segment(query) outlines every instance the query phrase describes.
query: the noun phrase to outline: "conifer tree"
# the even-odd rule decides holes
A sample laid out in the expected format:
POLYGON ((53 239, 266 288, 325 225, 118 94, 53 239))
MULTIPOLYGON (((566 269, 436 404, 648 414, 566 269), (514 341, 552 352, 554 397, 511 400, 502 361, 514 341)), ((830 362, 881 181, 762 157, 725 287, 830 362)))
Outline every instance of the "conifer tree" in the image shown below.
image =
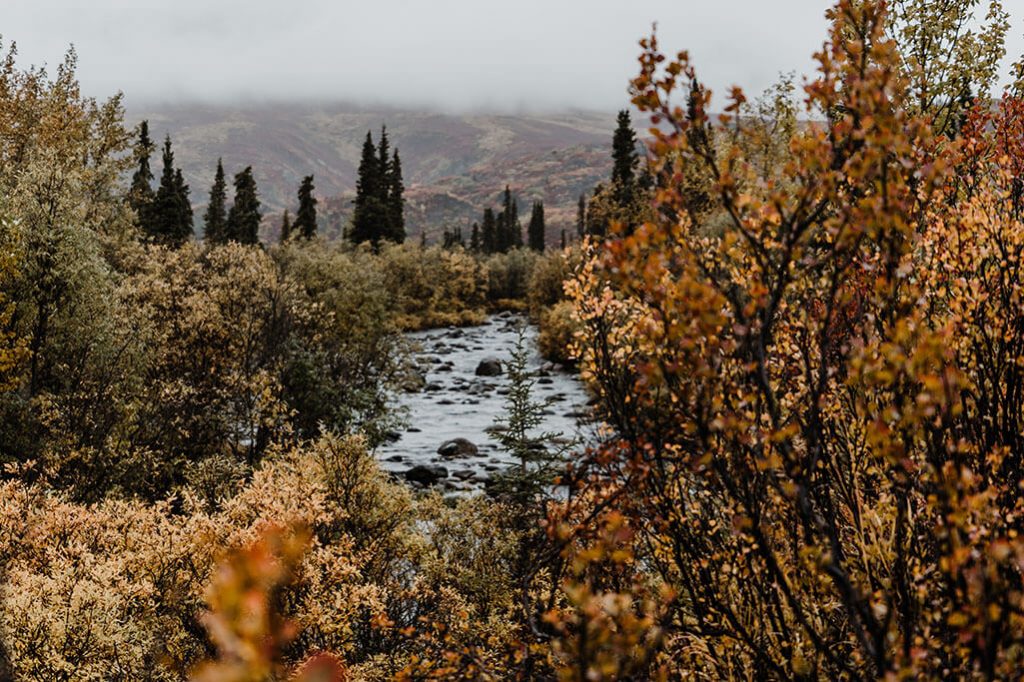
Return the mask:
POLYGON ((204 238, 210 244, 223 243, 227 240, 226 227, 226 184, 222 161, 218 159, 217 168, 214 181, 210 191, 210 199, 204 215, 204 238))
POLYGON ((562 229, 561 232, 560 246, 561 250, 565 250, 567 246, 567 242, 566 233, 565 229, 562 229))
POLYGON ((131 207, 135 212, 139 223, 145 230, 151 219, 151 211, 154 198, 154 192, 152 186, 153 176, 150 165, 150 158, 155 146, 149 136, 148 121, 143 120, 140 125, 139 140, 136 146, 136 153, 138 157, 138 166, 132 177, 129 201, 131 207))
POLYGON ((497 251, 506 252, 511 249, 522 246, 522 230, 518 218, 518 208, 517 201, 513 199, 509 186, 506 185, 503 200, 503 208, 501 213, 498 217, 498 223, 497 228, 498 238, 497 251))
POLYGON ((349 238, 356 243, 370 241, 376 249, 382 239, 400 243, 406 238, 404 216, 404 188, 400 158, 397 149, 391 154, 386 127, 382 127, 380 143, 375 146, 369 131, 363 145, 358 173, 355 206, 349 238))
POLYGON ((288 209, 286 208, 283 213, 280 231, 280 243, 283 244, 287 243, 291 238, 293 225, 290 221, 288 209))
POLYGON ((355 204, 350 237, 354 243, 371 242, 375 247, 379 242, 381 228, 385 218, 385 205, 381 200, 381 190, 383 183, 377 151, 369 131, 363 145, 357 180, 355 204))
POLYGON ((576 226, 578 238, 582 240, 582 239, 586 233, 586 199, 585 194, 581 194, 578 200, 577 209, 576 226))
POLYGON ((545 248, 545 222, 543 201, 535 201, 532 206, 530 221, 528 225, 528 232, 529 248, 535 251, 543 252, 545 248))
POLYGON ((227 239, 244 244, 259 244, 260 204, 257 194, 257 189, 250 165, 242 171, 235 175, 234 181, 235 193, 233 204, 228 214, 226 226, 227 239))
POLYGON ((313 186, 314 175, 305 176, 298 191, 299 208, 292 228, 297 235, 304 239, 312 239, 317 234, 317 215, 316 211, 317 199, 313 196, 314 184, 313 186))
POLYGON ((178 218, 172 238, 175 243, 182 244, 194 235, 194 215, 189 197, 190 189, 184 180, 182 170, 178 167, 175 171, 175 191, 177 198, 178 218))
POLYGON ((377 168, 383 183, 380 188, 381 198, 386 198, 387 186, 386 180, 389 176, 390 164, 390 143, 387 135, 386 126, 382 126, 380 140, 377 146, 377 168))
POLYGON ((387 204, 388 236, 390 240, 399 243, 403 243, 406 237, 404 216, 404 188, 401 163, 398 151, 395 148, 389 167, 387 179, 387 204))
POLYGON ((507 223, 507 228, 510 232, 509 241, 510 248, 518 248, 523 246, 523 236, 522 227, 518 217, 518 203, 516 199, 513 199, 509 216, 507 223))
POLYGON ((471 229, 470 250, 474 253, 479 253, 482 247, 480 229, 479 223, 474 222, 471 229))
POLYGON ((636 179, 636 171, 639 160, 636 148, 637 144, 636 135, 632 128, 628 110, 621 110, 617 118, 617 126, 613 138, 613 162, 612 181, 616 188, 617 198, 624 205, 632 196, 636 179))
POLYGON ((160 183, 153 201, 150 219, 146 228, 153 241, 172 246, 181 246, 192 234, 191 208, 187 201, 188 189, 184 182, 180 172, 175 170, 171 141, 169 135, 165 139, 163 154, 163 168, 160 183))
POLYGON ((494 212, 492 208, 485 208, 483 216, 481 234, 482 249, 485 254, 491 254, 499 251, 497 223, 494 212))
POLYGON ((460 226, 451 230, 445 229, 443 233, 443 248, 450 249, 458 246, 465 247, 464 240, 460 226))

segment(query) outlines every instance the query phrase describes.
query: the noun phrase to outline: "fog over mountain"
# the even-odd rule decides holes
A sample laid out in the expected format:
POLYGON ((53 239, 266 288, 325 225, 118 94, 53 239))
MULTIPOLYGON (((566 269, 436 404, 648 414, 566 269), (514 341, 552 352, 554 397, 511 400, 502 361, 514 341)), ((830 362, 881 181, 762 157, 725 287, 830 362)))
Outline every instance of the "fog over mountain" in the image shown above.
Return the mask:
POLYGON ((824 32, 827 0, 782 0, 772 3, 737 0, 703 3, 656 0, 613 1, 607 0, 526 0, 513 4, 482 0, 381 0, 373 2, 310 0, 297 5, 269 0, 89 0, 5 0, 3 14, 3 38, 17 40, 24 61, 57 63, 70 42, 79 50, 82 86, 92 95, 123 90, 132 104, 188 98, 220 101, 244 98, 283 100, 312 98, 410 106, 512 111, 574 107, 611 110, 627 102, 626 84, 635 71, 637 44, 657 20, 661 40, 668 50, 689 48, 709 83, 719 89, 735 83, 760 91, 782 71, 807 71, 824 32), (778 26, 780 17, 787 17, 785 35, 766 26, 778 26))

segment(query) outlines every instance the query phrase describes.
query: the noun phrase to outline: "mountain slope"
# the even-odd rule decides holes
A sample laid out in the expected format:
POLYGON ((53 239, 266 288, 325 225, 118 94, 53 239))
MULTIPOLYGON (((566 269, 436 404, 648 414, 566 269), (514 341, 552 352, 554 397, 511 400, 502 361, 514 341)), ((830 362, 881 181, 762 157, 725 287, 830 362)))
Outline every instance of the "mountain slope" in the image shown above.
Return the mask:
POLYGON ((294 209, 296 188, 304 175, 314 173, 326 233, 337 233, 349 215, 361 145, 369 129, 377 141, 381 125, 386 124, 391 145, 400 149, 407 188, 407 219, 410 236, 426 229, 432 239, 446 226, 466 225, 478 217, 485 205, 496 205, 506 183, 510 185, 522 204, 520 214, 527 214, 530 200, 545 200, 551 241, 557 240, 559 228, 572 226, 577 198, 610 173, 609 148, 614 122, 613 114, 582 112, 542 115, 449 114, 385 109, 364 109, 343 105, 247 105, 221 106, 189 104, 155 107, 128 112, 130 124, 147 118, 155 140, 171 134, 178 166, 182 167, 198 212, 205 205, 218 158, 222 156, 228 176, 252 164, 267 218, 267 236, 276 231, 276 216, 286 207, 294 209))

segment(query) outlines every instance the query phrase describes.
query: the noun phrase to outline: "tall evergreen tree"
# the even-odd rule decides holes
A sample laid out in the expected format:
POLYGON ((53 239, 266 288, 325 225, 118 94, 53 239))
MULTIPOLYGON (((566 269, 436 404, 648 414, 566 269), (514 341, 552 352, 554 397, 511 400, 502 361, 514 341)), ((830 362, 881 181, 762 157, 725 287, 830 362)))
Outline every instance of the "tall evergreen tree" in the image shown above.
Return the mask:
POLYGON ((204 215, 204 238, 209 243, 223 243, 227 240, 226 227, 226 183, 222 160, 218 159, 217 167, 214 181, 210 191, 210 199, 204 215))
POLYGON ((233 204, 228 214, 226 226, 227 239, 244 244, 259 244, 259 228, 261 217, 256 185, 252 172, 252 167, 248 166, 242 171, 236 174, 234 180, 235 195, 233 204))
POLYGON ((567 240, 566 233, 565 229, 562 229, 561 232, 560 246, 561 250, 565 250, 567 246, 567 240))
POLYGON ((480 229, 479 223, 474 222, 472 226, 470 244, 470 250, 474 253, 479 253, 482 248, 480 229))
POLYGON ((387 179, 387 204, 388 238, 397 243, 403 243, 406 236, 404 216, 404 187, 401 162, 397 148, 395 149, 390 162, 387 179))
POLYGON ((299 208, 292 226, 295 233, 305 239, 312 239, 317 234, 317 215, 316 211, 317 199, 313 196, 314 184, 313 186, 314 175, 305 176, 298 191, 299 208))
POLYGON ((585 194, 581 194, 578 200, 577 209, 576 226, 578 238, 582 239, 586 233, 586 199, 585 194))
POLYGON ((283 213, 281 226, 280 229, 280 243, 283 244, 287 243, 291 238, 293 225, 290 220, 288 209, 286 208, 283 213))
POLYGON ((143 120, 140 125, 139 140, 136 146, 136 153, 138 157, 138 166, 132 177, 129 199, 129 204, 136 214, 139 223, 145 230, 151 218, 151 211, 154 198, 154 192, 152 186, 153 176, 150 165, 150 159, 155 146, 149 136, 148 121, 143 120))
POLYGON ((617 118, 617 126, 613 138, 613 162, 612 181, 621 197, 631 198, 636 179, 636 171, 639 160, 637 149, 637 139, 632 127, 628 110, 621 110, 617 118))
POLYGON ((536 201, 532 203, 531 217, 528 226, 528 239, 530 249, 540 252, 545 251, 545 222, 543 201, 536 201))
POLYGON ((485 208, 483 215, 481 233, 482 250, 486 254, 491 254, 499 251, 499 238, 496 218, 492 208, 485 208))
POLYGON ((175 171, 175 189, 179 214, 179 218, 176 224, 176 230, 172 237, 175 243, 183 243, 192 237, 194 233, 194 215, 189 197, 190 189, 184 180, 182 170, 178 167, 175 171))
POLYGON ((385 203, 381 201, 382 188, 384 184, 376 149, 370 132, 368 132, 363 145, 357 180, 355 206, 350 234, 350 238, 354 243, 371 242, 375 247, 379 242, 385 218, 385 203))
POLYGON ((404 188, 400 158, 397 149, 391 154, 386 127, 382 127, 380 143, 375 146, 370 131, 364 141, 358 173, 356 198, 350 239, 356 243, 370 241, 376 249, 382 239, 400 243, 406 238, 404 215, 404 188))
POLYGON ((382 124, 380 140, 377 146, 377 165, 378 171, 382 180, 382 184, 379 189, 381 198, 386 200, 387 188, 387 179, 389 176, 390 164, 391 160, 390 153, 390 143, 387 135, 386 126, 382 124))
POLYGON ((522 233, 521 226, 518 220, 518 208, 517 203, 512 197, 510 187, 506 185, 503 198, 503 206, 502 211, 498 218, 498 241, 497 250, 503 252, 522 245, 522 233))
POLYGON ((507 221, 508 215, 503 209, 495 216, 495 238, 494 251, 498 253, 504 253, 508 251, 510 247, 510 231, 507 226, 507 221))
POLYGON ((153 200, 151 214, 147 230, 153 240, 171 246, 181 246, 192 234, 191 208, 187 199, 188 190, 179 171, 174 168, 174 158, 169 134, 165 140, 163 152, 163 167, 160 183, 153 200))

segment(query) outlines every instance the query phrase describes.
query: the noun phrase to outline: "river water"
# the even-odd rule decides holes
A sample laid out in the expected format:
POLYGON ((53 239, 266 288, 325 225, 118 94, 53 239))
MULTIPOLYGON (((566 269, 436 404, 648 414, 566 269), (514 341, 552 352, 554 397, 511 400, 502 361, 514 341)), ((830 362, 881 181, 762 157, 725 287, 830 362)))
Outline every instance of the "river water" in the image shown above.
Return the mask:
POLYGON ((400 394, 397 401, 406 412, 407 428, 398 432, 398 439, 378 447, 377 456, 383 467, 401 477, 415 465, 441 465, 448 473, 436 484, 446 491, 467 491, 480 488, 493 473, 511 465, 512 460, 488 431, 505 414, 508 380, 506 371, 497 376, 477 376, 476 371, 482 360, 495 359, 507 364, 516 345, 519 329, 523 326, 529 357, 529 367, 534 376, 533 395, 537 401, 551 400, 544 413, 544 423, 536 432, 560 433, 563 439, 587 438, 588 396, 576 375, 543 359, 536 348, 536 328, 525 324, 525 318, 505 313, 490 317, 485 324, 476 327, 437 329, 408 334, 416 362, 425 380, 422 390, 400 394), (479 449, 475 455, 442 458, 437 449, 445 442, 457 438, 467 439, 479 449))

